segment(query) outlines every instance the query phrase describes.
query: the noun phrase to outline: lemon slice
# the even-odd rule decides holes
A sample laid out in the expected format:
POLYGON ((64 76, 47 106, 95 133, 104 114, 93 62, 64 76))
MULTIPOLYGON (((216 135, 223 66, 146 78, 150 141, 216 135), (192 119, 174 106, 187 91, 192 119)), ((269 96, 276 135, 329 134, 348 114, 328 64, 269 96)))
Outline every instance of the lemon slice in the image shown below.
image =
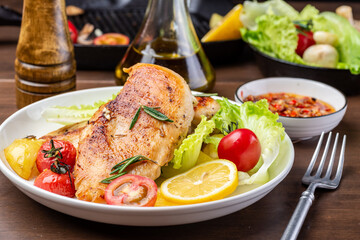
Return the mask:
POLYGON ((238 176, 235 164, 227 160, 214 160, 198 165, 186 172, 168 179, 163 182, 161 186, 161 193, 163 197, 172 202, 184 204, 197 203, 221 199, 230 194, 235 190, 238 184, 238 176))
POLYGON ((223 17, 222 23, 213 28, 207 33, 204 36, 201 40, 202 42, 219 41, 228 40, 232 40, 241 38, 240 29, 242 26, 242 24, 240 20, 240 14, 242 9, 242 5, 238 4, 223 17))

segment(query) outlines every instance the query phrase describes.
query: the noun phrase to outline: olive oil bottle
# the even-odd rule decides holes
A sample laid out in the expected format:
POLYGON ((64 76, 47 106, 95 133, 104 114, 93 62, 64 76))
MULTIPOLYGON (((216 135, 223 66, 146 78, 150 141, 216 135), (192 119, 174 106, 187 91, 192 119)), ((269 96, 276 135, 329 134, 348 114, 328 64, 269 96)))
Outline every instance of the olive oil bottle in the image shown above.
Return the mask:
POLYGON ((211 90, 215 82, 215 72, 204 52, 193 27, 186 3, 186 0, 150 0, 145 15, 142 25, 138 33, 130 45, 122 60, 117 66, 115 71, 116 85, 122 85, 127 81, 128 74, 123 71, 123 68, 127 68, 137 63, 150 63, 163 66, 173 70, 183 77, 187 82, 192 90, 203 91, 207 91, 211 90))

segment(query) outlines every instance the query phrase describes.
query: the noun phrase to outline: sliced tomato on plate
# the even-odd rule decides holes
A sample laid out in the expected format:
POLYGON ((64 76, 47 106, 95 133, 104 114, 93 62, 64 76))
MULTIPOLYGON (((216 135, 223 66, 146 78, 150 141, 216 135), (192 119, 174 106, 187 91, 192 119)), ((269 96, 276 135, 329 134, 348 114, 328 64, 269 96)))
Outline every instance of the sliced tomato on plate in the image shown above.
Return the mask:
POLYGON ((105 199, 108 204, 112 205, 135 206, 147 207, 154 206, 157 198, 157 185, 152 179, 137 175, 127 174, 117 178, 110 183, 107 187, 105 191, 105 199))
POLYGON ((96 38, 95 38, 93 42, 96 45, 128 45, 130 41, 129 37, 123 34, 117 33, 106 33, 96 38))

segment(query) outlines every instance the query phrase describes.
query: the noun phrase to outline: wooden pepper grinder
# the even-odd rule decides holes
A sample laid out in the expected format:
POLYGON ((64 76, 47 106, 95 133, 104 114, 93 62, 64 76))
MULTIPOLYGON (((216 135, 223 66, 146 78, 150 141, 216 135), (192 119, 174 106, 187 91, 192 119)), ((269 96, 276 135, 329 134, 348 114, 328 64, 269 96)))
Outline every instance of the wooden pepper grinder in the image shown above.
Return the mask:
POLYGON ((15 69, 16 95, 17 107, 21 108, 38 100, 57 94, 76 89, 76 64, 74 57, 73 45, 70 39, 70 35, 65 10, 65 0, 24 0, 23 14, 19 39, 16 52, 15 69))

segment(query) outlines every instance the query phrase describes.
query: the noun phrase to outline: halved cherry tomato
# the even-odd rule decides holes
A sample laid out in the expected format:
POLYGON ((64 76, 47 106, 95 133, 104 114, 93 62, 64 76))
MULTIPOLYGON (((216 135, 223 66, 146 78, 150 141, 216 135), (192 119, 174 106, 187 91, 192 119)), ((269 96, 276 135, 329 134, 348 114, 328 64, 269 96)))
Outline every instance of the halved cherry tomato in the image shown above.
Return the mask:
POLYGON ((106 33, 94 39, 93 43, 96 45, 125 45, 129 44, 130 41, 128 36, 118 33, 106 33))
POLYGON ((74 24, 70 21, 68 21, 69 33, 70 31, 70 37, 73 43, 77 43, 78 33, 78 32, 74 24))
POLYGON ((46 169, 50 169, 52 163, 56 160, 58 160, 63 163, 68 165, 71 172, 75 164, 76 156, 76 150, 72 143, 68 141, 58 140, 50 140, 43 143, 38 152, 36 160, 36 163, 38 170, 40 173, 46 169))
POLYGON ((105 199, 107 204, 114 205, 139 206, 145 207, 154 206, 157 198, 157 185, 152 179, 138 175, 126 174, 112 181, 107 187, 105 191, 105 199))
POLYGON ((75 195, 74 176, 70 173, 66 173, 62 174, 56 173, 49 169, 45 169, 34 181, 34 185, 38 187, 53 193, 68 197, 74 197, 75 195))
POLYGON ((252 169, 256 165, 259 160, 261 152, 261 146, 259 141, 255 133, 248 129, 243 128, 241 129, 237 129, 229 133, 229 134, 222 138, 218 146, 218 155, 220 159, 226 159, 234 162, 237 167, 238 171, 246 172, 252 169))

